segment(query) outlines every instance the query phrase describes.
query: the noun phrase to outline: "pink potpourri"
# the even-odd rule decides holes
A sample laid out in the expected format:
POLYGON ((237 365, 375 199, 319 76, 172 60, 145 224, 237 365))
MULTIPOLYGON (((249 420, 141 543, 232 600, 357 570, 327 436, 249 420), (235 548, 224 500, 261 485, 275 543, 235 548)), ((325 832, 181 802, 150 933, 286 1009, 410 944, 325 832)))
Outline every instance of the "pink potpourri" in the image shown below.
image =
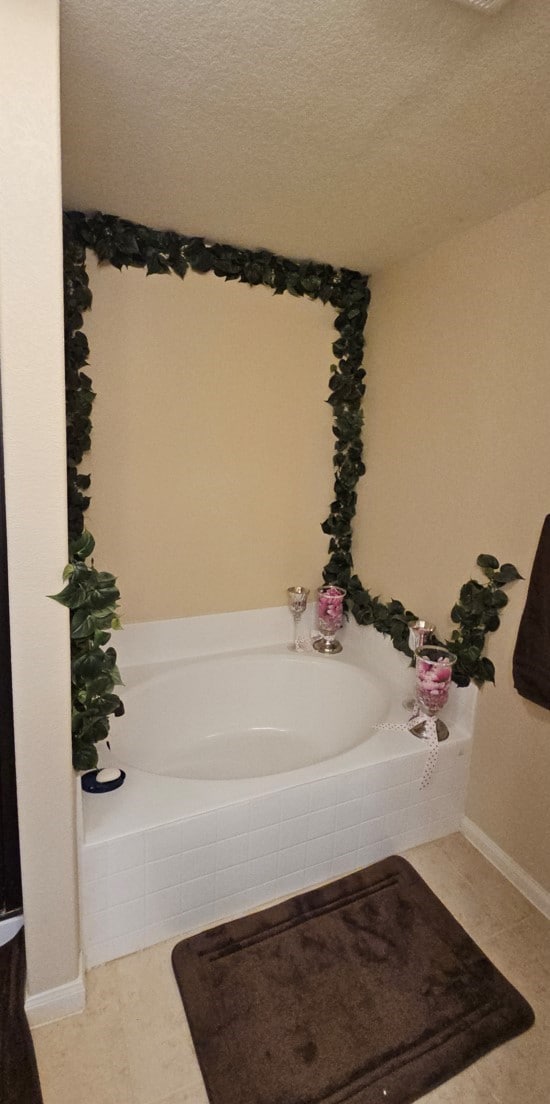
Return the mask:
POLYGON ((418 696, 421 703, 431 710, 439 710, 445 705, 448 699, 452 674, 452 661, 443 656, 439 661, 426 661, 421 658, 417 659, 417 680, 418 696))
POLYGON ((330 586, 319 593, 318 600, 318 609, 319 619, 327 630, 335 631, 341 628, 343 620, 343 604, 344 596, 339 588, 330 586))

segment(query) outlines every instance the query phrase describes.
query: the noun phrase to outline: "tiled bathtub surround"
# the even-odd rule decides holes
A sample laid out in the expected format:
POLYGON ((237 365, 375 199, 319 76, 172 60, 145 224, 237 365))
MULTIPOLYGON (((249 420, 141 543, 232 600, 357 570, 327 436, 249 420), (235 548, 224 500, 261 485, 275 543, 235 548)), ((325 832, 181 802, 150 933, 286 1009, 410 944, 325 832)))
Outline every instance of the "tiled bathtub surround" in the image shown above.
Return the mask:
MULTIPOLYGON (((440 763, 429 788, 419 791, 426 755, 424 743, 407 734, 385 732, 373 746, 387 746, 391 757, 384 761, 359 762, 346 770, 342 756, 317 765, 309 774, 304 769, 234 787, 236 800, 231 801, 227 783, 177 780, 131 771, 124 789, 101 798, 87 795, 84 804, 84 841, 81 851, 82 915, 87 966, 96 965, 180 933, 185 934, 366 865, 385 856, 456 831, 462 819, 471 743, 464 718, 455 717, 451 739, 440 746, 440 763), (166 793, 167 823, 159 823, 158 793, 166 793), (147 811, 144 794, 146 776, 155 794, 147 811), (174 817, 177 787, 182 787, 181 816, 174 817), (118 793, 124 801, 112 802, 118 793)), ((371 639, 368 646, 379 650, 384 675, 394 682, 395 707, 388 720, 403 720, 401 701, 408 687, 406 663, 381 638, 371 639)), ((350 625, 347 642, 351 659, 355 643, 363 644, 350 625)), ((469 721, 472 702, 464 700, 469 721)))

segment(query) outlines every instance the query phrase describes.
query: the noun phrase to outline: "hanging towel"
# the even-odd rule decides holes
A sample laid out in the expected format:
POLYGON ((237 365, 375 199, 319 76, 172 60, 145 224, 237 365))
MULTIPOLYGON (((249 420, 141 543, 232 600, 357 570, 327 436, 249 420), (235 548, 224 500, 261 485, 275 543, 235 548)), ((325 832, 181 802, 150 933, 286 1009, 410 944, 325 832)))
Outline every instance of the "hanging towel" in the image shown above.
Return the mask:
POLYGON ((531 574, 525 607, 520 623, 513 659, 513 671, 514 685, 519 694, 531 701, 550 710, 550 514, 544 522, 531 574))

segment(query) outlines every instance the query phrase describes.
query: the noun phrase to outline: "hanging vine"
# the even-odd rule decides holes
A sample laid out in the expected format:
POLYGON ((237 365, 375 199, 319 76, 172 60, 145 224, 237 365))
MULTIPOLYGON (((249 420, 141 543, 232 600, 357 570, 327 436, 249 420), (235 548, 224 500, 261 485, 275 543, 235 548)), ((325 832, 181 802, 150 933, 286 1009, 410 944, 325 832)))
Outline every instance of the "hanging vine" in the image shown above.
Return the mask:
MULTIPOLYGON (((288 293, 329 304, 336 310, 335 325, 337 336, 332 347, 336 363, 331 366, 328 401, 333 413, 334 457, 334 497, 322 529, 330 537, 328 562, 323 572, 323 580, 343 586, 348 592, 348 608, 358 622, 390 636, 395 648, 409 655, 409 625, 417 616, 396 600, 386 603, 371 595, 353 571, 352 526, 356 510, 358 481, 364 473, 362 401, 365 393, 364 334, 370 297, 366 275, 309 261, 300 263, 260 250, 246 250, 172 232, 155 230, 111 215, 70 212, 64 215, 65 318, 69 563, 64 572, 65 586, 55 598, 71 610, 73 726, 73 763, 77 770, 97 766, 97 742, 108 737, 110 716, 123 713, 123 704, 114 690, 120 683, 115 650, 109 646, 110 631, 119 627, 117 608, 120 595, 112 574, 96 571, 93 560, 94 538, 84 529, 84 516, 89 504, 90 477, 79 469, 91 445, 93 390, 87 371, 89 351, 82 318, 93 302, 86 270, 86 248, 93 251, 100 262, 122 267, 143 267, 148 275, 174 273, 183 280, 188 269, 248 284, 268 286, 275 294, 288 293)), ((482 555, 477 562, 487 579, 485 585, 472 580, 463 585, 450 617, 457 627, 447 644, 458 657, 452 676, 459 685, 494 681, 494 666, 483 653, 487 634, 498 629, 500 612, 508 601, 502 587, 520 577, 513 564, 500 565, 493 556, 482 555)))

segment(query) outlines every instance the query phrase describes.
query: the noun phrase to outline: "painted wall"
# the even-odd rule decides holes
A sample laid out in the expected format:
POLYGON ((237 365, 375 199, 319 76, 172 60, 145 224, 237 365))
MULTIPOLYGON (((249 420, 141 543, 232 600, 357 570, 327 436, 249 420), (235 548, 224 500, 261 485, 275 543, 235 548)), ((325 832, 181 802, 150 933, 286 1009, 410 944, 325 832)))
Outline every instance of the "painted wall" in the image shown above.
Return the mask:
POLYGON ((92 503, 87 522, 97 541, 97 564, 117 574, 122 594, 122 617, 128 622, 282 605, 289 585, 318 586, 328 555, 328 539, 320 530, 333 494, 331 410, 326 402, 332 353, 334 310, 329 306, 223 280, 212 275, 188 274, 183 283, 175 276, 146 276, 141 270, 101 267, 89 256, 93 306, 84 323, 91 347, 90 370, 96 394, 92 453, 82 467, 92 472, 92 503))
MULTIPOLYGON (((355 533, 355 558, 360 578, 375 593, 399 598, 422 617, 434 620, 442 634, 450 630, 449 613, 461 585, 474 572, 476 555, 486 551, 515 564, 528 580, 543 520, 550 511, 550 314, 550 196, 548 192, 419 257, 378 274, 372 282, 373 298, 368 328, 368 400, 366 408, 367 475, 361 489, 355 533)), ((486 686, 481 693, 467 815, 537 880, 550 889, 550 804, 547 797, 550 772, 550 713, 522 699, 512 688, 512 654, 528 581, 509 587, 510 604, 488 650, 497 667, 497 687, 486 686)))
POLYGON ((11 632, 17 776, 29 993, 33 995, 64 985, 77 977, 79 966, 75 856, 74 780, 70 755, 70 683, 68 613, 45 596, 60 590, 61 572, 67 557, 64 436, 64 397, 57 0, 3 0, 0 33, 0 73, 2 176, 0 195, 0 335, 7 514, 11 632))

